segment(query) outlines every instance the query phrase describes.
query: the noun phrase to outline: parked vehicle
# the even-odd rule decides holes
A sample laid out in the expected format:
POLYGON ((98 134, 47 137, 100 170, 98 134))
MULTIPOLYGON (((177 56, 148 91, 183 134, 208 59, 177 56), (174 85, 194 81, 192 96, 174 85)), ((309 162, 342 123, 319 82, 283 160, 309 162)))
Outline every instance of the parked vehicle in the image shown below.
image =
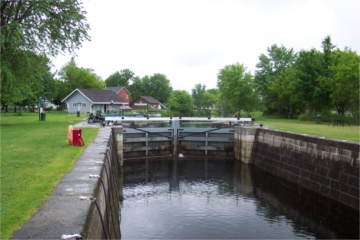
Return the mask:
POLYGON ((97 123, 105 120, 105 118, 101 116, 101 112, 99 110, 94 117, 94 115, 95 114, 91 113, 90 114, 88 117, 88 123, 97 123))

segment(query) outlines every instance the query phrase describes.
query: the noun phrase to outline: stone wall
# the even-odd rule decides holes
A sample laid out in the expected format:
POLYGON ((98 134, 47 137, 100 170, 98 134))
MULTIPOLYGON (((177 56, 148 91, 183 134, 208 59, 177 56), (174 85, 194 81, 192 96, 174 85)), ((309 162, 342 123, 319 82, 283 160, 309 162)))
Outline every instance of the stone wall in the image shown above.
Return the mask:
POLYGON ((240 160, 245 164, 249 164, 251 160, 251 157, 253 149, 257 127, 251 126, 241 126, 239 127, 235 127, 234 132, 234 153, 235 159, 240 160))
POLYGON ((359 150, 360 144, 355 142, 330 139, 301 134, 258 128, 255 135, 254 142, 254 146, 251 158, 248 162, 268 172, 290 181, 350 207, 359 209, 359 150))
POLYGON ((122 134, 122 127, 118 127, 112 129, 110 134, 101 134, 103 128, 100 128, 100 131, 97 137, 93 143, 103 145, 102 150, 103 151, 91 153, 91 158, 97 157, 96 154, 100 156, 98 163, 103 166, 99 174, 100 178, 98 178, 97 184, 93 194, 94 195, 91 206, 88 211, 87 220, 81 235, 85 239, 121 239, 120 224, 119 193, 119 172, 120 164, 122 164, 122 160, 121 155, 118 157, 118 148, 116 139, 122 134))

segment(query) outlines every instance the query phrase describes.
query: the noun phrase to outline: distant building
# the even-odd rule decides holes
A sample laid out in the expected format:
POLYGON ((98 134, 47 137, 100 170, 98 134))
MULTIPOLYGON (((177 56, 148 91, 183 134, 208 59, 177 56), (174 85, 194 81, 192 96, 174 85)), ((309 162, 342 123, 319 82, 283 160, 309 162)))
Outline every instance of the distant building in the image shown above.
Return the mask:
POLYGON ((100 90, 80 89, 76 89, 61 101, 66 104, 67 113, 74 113, 78 111, 85 113, 89 112, 94 113, 99 111, 104 113, 109 112, 119 112, 121 108, 126 106, 128 103, 118 95, 114 92, 110 90, 100 90))
POLYGON ((120 86, 116 86, 118 87, 105 87, 106 90, 110 90, 114 92, 121 98, 127 102, 126 106, 130 107, 131 98, 131 94, 130 93, 127 89, 127 88, 120 86))
POLYGON ((166 107, 156 99, 150 96, 141 96, 131 102, 131 107, 135 109, 166 109, 166 107))

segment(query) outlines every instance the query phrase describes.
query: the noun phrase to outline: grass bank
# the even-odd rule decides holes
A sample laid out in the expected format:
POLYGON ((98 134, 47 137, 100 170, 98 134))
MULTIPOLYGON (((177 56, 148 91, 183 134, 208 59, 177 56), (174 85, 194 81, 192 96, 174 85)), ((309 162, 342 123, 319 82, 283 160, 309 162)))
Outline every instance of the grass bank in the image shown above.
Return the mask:
MULTIPOLYGON (((21 117, 11 113, 1 114, 1 140, 0 144, 1 148, 1 202, 0 200, 1 230, 0 239, 6 239, 10 238, 14 231, 23 225, 43 204, 63 175, 71 170, 75 161, 81 154, 85 147, 74 147, 68 144, 67 133, 67 127, 80 121, 86 115, 82 115, 79 119, 75 114, 66 114, 63 112, 47 112, 45 121, 39 121, 39 117, 38 113, 22 113, 21 117)), ((86 145, 94 139, 99 129, 82 129, 82 136, 86 145)))
POLYGON ((352 141, 356 142, 360 142, 360 127, 356 125, 335 126, 326 122, 322 122, 321 124, 316 124, 315 120, 313 121, 302 121, 295 119, 280 119, 265 117, 258 115, 258 117, 255 117, 257 125, 261 123, 266 127, 273 129, 300 133, 330 138, 337 139, 352 141))

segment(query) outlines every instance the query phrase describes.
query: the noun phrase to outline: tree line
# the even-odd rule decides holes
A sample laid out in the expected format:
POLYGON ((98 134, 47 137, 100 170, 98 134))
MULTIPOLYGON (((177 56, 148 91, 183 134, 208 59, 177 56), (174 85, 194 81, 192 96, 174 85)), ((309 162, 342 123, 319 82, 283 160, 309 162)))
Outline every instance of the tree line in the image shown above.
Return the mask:
POLYGON ((104 80, 92 69, 79 67, 73 58, 55 74, 51 72, 51 64, 50 57, 67 52, 72 53, 81 47, 82 42, 90 40, 88 33, 90 28, 86 20, 86 14, 80 0, 51 1, 1 1, 1 82, 0 99, 2 107, 10 105, 38 107, 45 99, 59 106, 62 100, 76 88, 97 89, 114 86, 124 86, 130 91, 132 99, 142 96, 153 96, 168 107, 174 114, 189 115, 208 115, 212 113, 223 116, 233 116, 241 112, 262 111, 269 114, 275 114, 281 117, 297 117, 303 114, 313 116, 317 114, 328 115, 334 110, 340 118, 350 113, 354 121, 359 122, 359 55, 349 48, 338 49, 327 35, 321 43, 322 50, 312 49, 296 52, 291 48, 275 44, 269 47, 266 52, 260 55, 254 74, 251 74, 243 64, 235 63, 227 65, 220 69, 217 75, 217 89, 206 89, 206 85, 199 83, 195 84, 190 93, 183 90, 174 90, 165 74, 161 73, 140 77, 129 69, 123 69, 115 72, 104 80))

